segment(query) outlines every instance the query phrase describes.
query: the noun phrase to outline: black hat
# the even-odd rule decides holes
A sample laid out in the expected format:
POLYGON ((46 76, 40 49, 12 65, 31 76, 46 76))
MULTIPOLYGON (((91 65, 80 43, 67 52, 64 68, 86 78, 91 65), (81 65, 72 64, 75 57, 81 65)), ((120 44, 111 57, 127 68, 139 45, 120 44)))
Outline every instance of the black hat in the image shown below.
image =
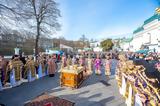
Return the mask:
POLYGON ((14 55, 14 57, 18 57, 20 55, 14 55))

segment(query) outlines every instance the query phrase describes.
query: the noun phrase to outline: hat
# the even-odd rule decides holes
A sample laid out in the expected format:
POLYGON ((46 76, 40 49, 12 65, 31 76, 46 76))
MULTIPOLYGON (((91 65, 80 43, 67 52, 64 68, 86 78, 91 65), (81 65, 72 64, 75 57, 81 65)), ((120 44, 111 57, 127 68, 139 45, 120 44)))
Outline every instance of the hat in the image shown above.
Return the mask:
POLYGON ((14 59, 19 59, 19 55, 14 55, 14 59))
POLYGON ((130 69, 133 69, 134 67, 133 61, 131 60, 130 60, 125 63, 127 63, 127 67, 130 69))
POLYGON ((18 57, 18 55, 14 55, 14 57, 18 57))
POLYGON ((119 59, 123 61, 127 60, 126 59, 125 55, 121 54, 120 56, 119 54, 119 59))
POLYGON ((31 55, 29 55, 28 58, 31 59, 34 57, 31 55))

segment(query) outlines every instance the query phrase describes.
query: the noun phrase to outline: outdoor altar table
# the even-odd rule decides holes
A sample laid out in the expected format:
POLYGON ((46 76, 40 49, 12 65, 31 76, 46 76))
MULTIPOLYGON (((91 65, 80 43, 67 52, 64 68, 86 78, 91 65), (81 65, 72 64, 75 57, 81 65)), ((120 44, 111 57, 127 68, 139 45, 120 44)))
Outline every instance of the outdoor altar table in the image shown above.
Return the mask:
POLYGON ((62 69, 61 70, 60 81, 60 85, 63 86, 71 87, 74 88, 78 88, 81 84, 82 83, 84 78, 83 77, 83 67, 71 68, 70 69, 66 67, 62 69))

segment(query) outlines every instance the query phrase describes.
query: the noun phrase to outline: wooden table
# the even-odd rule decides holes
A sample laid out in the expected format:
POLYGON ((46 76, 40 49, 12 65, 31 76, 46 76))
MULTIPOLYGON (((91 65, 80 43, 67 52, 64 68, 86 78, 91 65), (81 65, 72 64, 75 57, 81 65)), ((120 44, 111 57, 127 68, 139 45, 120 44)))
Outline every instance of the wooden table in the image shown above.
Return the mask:
POLYGON ((65 86, 74 88, 78 88, 81 84, 83 81, 83 68, 81 67, 76 68, 78 69, 71 69, 65 68, 61 70, 60 80, 60 84, 61 86, 65 86))

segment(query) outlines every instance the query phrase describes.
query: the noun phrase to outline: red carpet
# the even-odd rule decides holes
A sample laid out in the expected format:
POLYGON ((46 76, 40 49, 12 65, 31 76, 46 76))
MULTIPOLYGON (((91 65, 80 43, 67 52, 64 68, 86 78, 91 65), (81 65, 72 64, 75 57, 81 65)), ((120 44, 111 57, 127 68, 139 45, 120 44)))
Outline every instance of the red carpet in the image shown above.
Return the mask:
POLYGON ((45 93, 46 94, 43 94, 37 97, 31 101, 30 101, 23 106, 74 106, 75 103, 69 101, 64 99, 60 99, 62 98, 52 96, 45 93))

